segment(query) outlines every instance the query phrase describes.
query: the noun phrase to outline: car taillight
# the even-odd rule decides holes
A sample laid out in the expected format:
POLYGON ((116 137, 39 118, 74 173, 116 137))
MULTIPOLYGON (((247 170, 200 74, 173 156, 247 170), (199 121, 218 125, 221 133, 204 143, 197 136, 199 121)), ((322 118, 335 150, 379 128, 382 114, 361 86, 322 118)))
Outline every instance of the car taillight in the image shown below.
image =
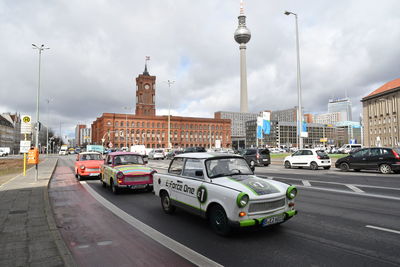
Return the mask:
POLYGON ((260 158, 260 154, 257 153, 256 156, 257 160, 258 159, 260 158))
POLYGON ((396 159, 400 160, 400 156, 399 155, 396 151, 392 149, 392 152, 396 159))
POLYGON ((321 159, 321 157, 319 156, 317 156, 317 159, 321 159))

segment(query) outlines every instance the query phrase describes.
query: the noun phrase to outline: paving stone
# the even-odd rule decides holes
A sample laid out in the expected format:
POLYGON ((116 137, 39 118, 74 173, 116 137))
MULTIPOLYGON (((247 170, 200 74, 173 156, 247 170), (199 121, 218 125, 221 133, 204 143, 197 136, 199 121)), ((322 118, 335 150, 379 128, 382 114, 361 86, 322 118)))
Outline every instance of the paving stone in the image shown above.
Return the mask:
POLYGON ((64 266, 64 264, 61 258, 57 256, 55 257, 46 258, 41 260, 31 262, 29 266, 32 267, 42 267, 44 266, 49 267, 53 267, 64 266))

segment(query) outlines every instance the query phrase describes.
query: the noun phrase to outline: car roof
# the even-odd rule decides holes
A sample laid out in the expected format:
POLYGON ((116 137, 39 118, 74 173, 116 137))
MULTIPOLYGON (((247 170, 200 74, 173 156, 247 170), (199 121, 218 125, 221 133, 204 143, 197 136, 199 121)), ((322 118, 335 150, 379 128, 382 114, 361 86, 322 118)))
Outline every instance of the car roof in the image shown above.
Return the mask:
POLYGON ((93 151, 94 152, 83 152, 79 153, 79 155, 90 154, 100 154, 101 156, 101 153, 93 151))
POLYGON ((140 155, 139 153, 131 152, 117 151, 119 152, 112 152, 107 155, 109 155, 113 156, 122 155, 140 155))
POLYGON ((187 158, 206 159, 211 158, 226 157, 235 157, 242 158, 242 156, 234 154, 221 153, 215 152, 198 152, 194 153, 185 153, 175 156, 175 158, 187 158))

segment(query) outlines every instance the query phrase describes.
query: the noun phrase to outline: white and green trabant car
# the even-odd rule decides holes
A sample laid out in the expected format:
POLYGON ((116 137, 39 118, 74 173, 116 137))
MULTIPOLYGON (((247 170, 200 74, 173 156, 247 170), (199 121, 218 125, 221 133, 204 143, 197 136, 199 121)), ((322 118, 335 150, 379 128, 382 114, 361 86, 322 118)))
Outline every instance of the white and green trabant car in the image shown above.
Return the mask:
POLYGON ((218 234, 225 235, 229 233, 233 227, 239 227, 260 226, 264 227, 284 222, 293 217, 297 212, 294 208, 294 200, 297 194, 297 189, 293 186, 277 181, 263 179, 255 176, 244 158, 238 155, 217 153, 189 153, 176 156, 171 162, 167 173, 155 173, 153 182, 155 194, 160 197, 163 210, 168 214, 173 213, 176 207, 180 207, 202 216, 208 219, 213 230, 218 234))

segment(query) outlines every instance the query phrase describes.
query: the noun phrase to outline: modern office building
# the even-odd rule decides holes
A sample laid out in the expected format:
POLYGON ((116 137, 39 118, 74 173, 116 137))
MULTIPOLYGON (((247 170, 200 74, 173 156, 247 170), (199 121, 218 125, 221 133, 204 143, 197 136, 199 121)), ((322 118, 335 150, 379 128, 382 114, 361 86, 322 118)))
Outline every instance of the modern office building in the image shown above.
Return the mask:
POLYGON ((297 122, 297 107, 292 108, 288 109, 273 111, 271 113, 271 120, 282 122, 297 122))
POLYGON ((79 135, 80 145, 84 146, 90 144, 91 144, 91 128, 83 128, 82 130, 81 128, 79 135))
POLYGON ((255 113, 232 112, 227 111, 217 111, 219 112, 215 112, 214 117, 217 119, 229 119, 231 122, 231 131, 232 143, 232 147, 236 149, 240 148, 244 148, 247 147, 246 140, 246 127, 245 123, 248 121, 257 119, 257 114, 255 113))
POLYGON ((400 78, 399 78, 386 83, 372 92, 361 100, 363 107, 363 126, 364 146, 399 146, 399 124, 398 115, 400 111, 399 105, 400 91, 400 78))
POLYGON ((350 98, 345 97, 347 98, 339 99, 330 99, 328 103, 328 113, 335 113, 339 112, 341 113, 340 118, 341 121, 352 121, 352 106, 350 98))
POLYGON ((182 148, 195 146, 210 147, 215 147, 217 143, 226 148, 231 146, 231 122, 229 119, 217 118, 198 118, 192 117, 170 116, 170 123, 167 116, 156 116, 155 96, 156 92, 155 87, 156 76, 151 76, 145 65, 145 71, 136 78, 136 114, 104 113, 91 124, 92 144, 101 144, 116 148, 129 147, 135 144, 142 144, 149 148, 168 148, 168 124, 170 124, 170 137, 172 147, 180 147, 182 148))
POLYGON ((318 114, 314 115, 313 120, 314 123, 325 124, 335 124, 338 122, 342 121, 341 118, 342 115, 343 117, 343 113, 341 112, 336 112, 332 113, 318 114))
POLYGON ((81 130, 86 128, 86 125, 82 124, 78 124, 75 128, 75 140, 76 146, 81 146, 82 144, 80 137, 81 137, 81 130))

